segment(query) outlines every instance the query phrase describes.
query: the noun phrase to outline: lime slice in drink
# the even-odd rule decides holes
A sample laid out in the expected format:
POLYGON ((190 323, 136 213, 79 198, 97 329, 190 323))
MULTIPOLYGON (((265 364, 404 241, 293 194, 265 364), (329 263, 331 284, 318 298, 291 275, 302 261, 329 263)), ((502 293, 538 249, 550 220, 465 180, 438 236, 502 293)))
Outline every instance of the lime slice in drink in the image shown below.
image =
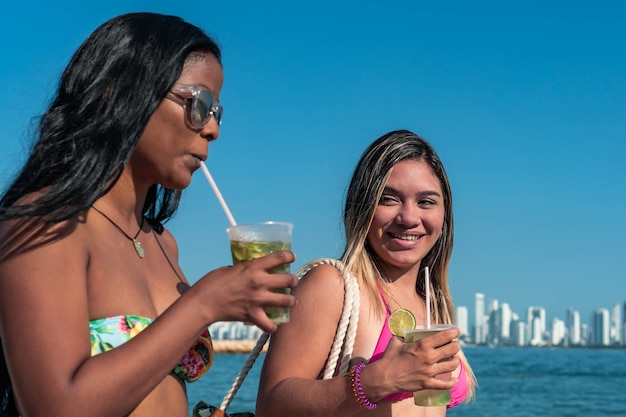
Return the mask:
POLYGON ((388 325, 391 332, 394 336, 404 337, 404 329, 414 329, 416 325, 416 319, 412 312, 408 310, 403 308, 399 308, 392 312, 389 318, 388 325))

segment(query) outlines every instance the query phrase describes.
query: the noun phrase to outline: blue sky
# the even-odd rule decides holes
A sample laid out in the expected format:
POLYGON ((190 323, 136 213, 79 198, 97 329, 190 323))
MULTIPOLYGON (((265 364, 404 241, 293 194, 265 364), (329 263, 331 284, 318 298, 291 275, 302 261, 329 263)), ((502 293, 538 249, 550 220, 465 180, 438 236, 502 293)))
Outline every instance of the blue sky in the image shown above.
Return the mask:
MULTIPOLYGON (((343 243, 341 214, 344 191, 357 159, 368 144, 387 131, 405 127, 429 139, 444 161, 453 187, 456 236, 450 278, 455 304, 468 306, 472 317, 475 292, 506 302, 523 318, 528 305, 545 306, 548 318, 564 318, 567 307, 577 308, 587 324, 592 311, 626 301, 626 222, 621 218, 626 212, 626 31, 624 24, 626 6, 620 1, 564 1, 511 3, 495 1, 409 1, 227 2, 118 1, 98 2, 38 1, 4 3, 0 17, 1 58, 0 70, 0 186, 4 187, 25 157, 31 120, 43 111, 71 54, 99 24, 116 15, 133 11, 153 11, 181 16, 214 36, 223 49, 225 84, 220 97, 226 111, 219 141, 211 143, 207 165, 238 223, 266 220, 293 221, 296 265, 320 257, 340 255, 343 243)), ((178 238, 181 264, 191 282, 211 269, 230 263, 226 231, 228 221, 200 170, 185 194, 179 214, 167 225, 178 238)))

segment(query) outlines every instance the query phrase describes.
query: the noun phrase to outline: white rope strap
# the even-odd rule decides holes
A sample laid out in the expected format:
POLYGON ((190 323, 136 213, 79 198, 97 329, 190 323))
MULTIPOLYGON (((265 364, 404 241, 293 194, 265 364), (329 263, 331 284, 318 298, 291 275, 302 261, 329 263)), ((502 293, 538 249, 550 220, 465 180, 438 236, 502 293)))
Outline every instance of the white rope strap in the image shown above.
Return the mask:
MULTIPOLYGON (((358 321, 360 297, 357 280, 345 270, 341 261, 329 258, 322 258, 304 265, 296 273, 298 280, 313 268, 322 264, 330 264, 339 270, 344 280, 344 286, 345 292, 344 303, 339 323, 327 362, 324 368, 323 379, 329 379, 333 377, 341 353, 341 360, 337 374, 347 372, 351 355, 355 340, 358 321)), ((219 409, 225 411, 229 406, 270 336, 268 333, 262 333, 255 346, 220 405, 219 409)))
POLYGON ((251 353, 238 374, 219 407, 220 410, 225 411, 232 401, 245 379, 267 341, 269 337, 269 333, 262 333, 251 353))
POLYGON ((337 374, 347 372, 356 335, 356 330, 358 322, 359 306, 359 292, 357 280, 345 270, 343 263, 336 259, 322 258, 308 264, 299 271, 303 275, 314 267, 323 264, 328 264, 333 266, 340 271, 344 282, 344 304, 336 332, 326 364, 323 373, 323 379, 329 379, 334 376, 338 361, 340 364, 337 374), (339 362, 340 354, 342 360, 339 362))

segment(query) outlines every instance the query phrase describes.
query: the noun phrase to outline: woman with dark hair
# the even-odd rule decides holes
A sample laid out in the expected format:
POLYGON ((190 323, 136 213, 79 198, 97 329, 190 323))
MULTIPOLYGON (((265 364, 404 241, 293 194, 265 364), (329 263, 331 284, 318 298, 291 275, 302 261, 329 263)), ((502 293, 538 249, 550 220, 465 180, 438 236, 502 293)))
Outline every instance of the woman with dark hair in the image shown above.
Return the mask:
POLYGON ((290 322, 282 326, 272 337, 262 372, 257 403, 257 416, 379 416, 433 417, 446 415, 446 406, 452 407, 472 397, 475 385, 474 375, 455 338, 459 336, 459 329, 453 328, 411 343, 402 342, 402 330, 418 323, 454 324, 454 307, 448 283, 448 267, 452 253, 453 233, 452 198, 450 186, 442 163, 430 144, 410 131, 399 130, 384 135, 371 144, 361 156, 348 187, 343 217, 346 239, 342 263, 358 283, 360 302, 349 371, 342 371, 338 365, 332 378, 321 380, 342 312, 344 295, 344 282, 335 266, 322 264, 311 269, 293 292, 298 297, 298 308, 291 311, 290 322), (443 406, 425 407, 415 405, 413 393, 424 389, 451 390, 449 400, 442 401, 443 406), (425 268, 429 268, 431 303, 426 305, 425 268), (394 317, 411 317, 400 330, 394 324, 394 317))
POLYGON ((214 357, 207 327, 217 321, 246 321, 272 333, 277 327, 264 313, 263 306, 294 306, 294 296, 275 293, 273 289, 296 286, 296 278, 290 274, 269 274, 273 267, 294 261, 293 252, 281 251, 250 262, 211 271, 190 287, 179 267, 176 240, 163 225, 176 212, 182 190, 189 185, 193 173, 207 156, 209 142, 217 139, 223 110, 218 100, 224 79, 219 48, 202 30, 176 17, 149 13, 131 13, 106 21, 78 48, 61 77, 58 92, 39 123, 38 137, 22 170, 0 198, 0 266, 1 416, 114 416, 187 417, 188 411, 185 381, 195 381, 207 371, 214 357))

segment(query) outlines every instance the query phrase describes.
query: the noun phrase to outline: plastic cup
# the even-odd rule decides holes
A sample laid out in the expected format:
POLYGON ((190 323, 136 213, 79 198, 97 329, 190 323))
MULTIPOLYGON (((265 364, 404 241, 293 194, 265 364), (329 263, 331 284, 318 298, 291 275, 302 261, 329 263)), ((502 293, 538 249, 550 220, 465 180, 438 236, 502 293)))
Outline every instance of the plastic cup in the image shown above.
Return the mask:
MULTIPOLYGON (((291 250, 291 245, 293 224, 285 222, 259 222, 254 223, 234 225, 226 229, 229 236, 233 264, 236 264, 267 255, 273 252, 281 250, 291 250)), ((265 307, 266 315, 277 324, 284 323, 289 321, 289 308, 283 307, 265 307)), ((290 264, 284 264, 272 269, 270 273, 290 273, 290 264)), ((289 288, 275 290, 276 292, 287 293, 291 292, 289 288)))
MULTIPOLYGON (((436 390, 430 389, 428 390, 422 390, 414 392, 414 404, 420 406, 445 406, 450 404, 450 390, 436 390)), ((419 325, 414 329, 405 329, 404 334, 404 342, 414 342, 442 331, 455 327, 454 325, 446 324, 432 324, 428 329, 426 325, 419 325)), ((438 379, 447 380, 451 379, 451 373, 441 374, 437 376, 438 379)))

